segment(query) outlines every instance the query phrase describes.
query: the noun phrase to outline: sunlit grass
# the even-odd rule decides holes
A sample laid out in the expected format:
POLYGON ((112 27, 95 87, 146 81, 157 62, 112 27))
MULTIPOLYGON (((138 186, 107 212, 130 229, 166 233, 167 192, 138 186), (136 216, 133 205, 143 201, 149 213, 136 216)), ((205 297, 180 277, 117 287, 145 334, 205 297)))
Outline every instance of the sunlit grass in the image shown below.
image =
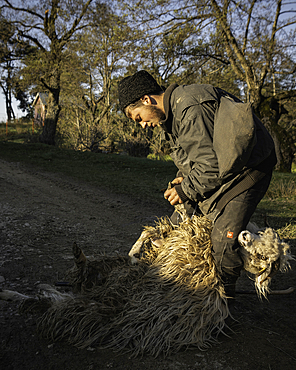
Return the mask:
POLYGON ((278 232, 281 238, 292 239, 296 239, 296 173, 284 173, 274 172, 270 186, 265 196, 258 206, 256 211, 252 219, 261 227, 270 226, 278 232))
POLYGON ((286 198, 287 199, 295 198, 296 196, 296 176, 291 176, 283 178, 283 173, 282 175, 274 176, 272 180, 268 190, 266 194, 266 197, 270 199, 286 198))
POLYGON ((292 239, 296 240, 296 229, 295 220, 294 223, 290 223, 283 227, 278 229, 277 231, 280 237, 280 238, 285 239, 292 239))

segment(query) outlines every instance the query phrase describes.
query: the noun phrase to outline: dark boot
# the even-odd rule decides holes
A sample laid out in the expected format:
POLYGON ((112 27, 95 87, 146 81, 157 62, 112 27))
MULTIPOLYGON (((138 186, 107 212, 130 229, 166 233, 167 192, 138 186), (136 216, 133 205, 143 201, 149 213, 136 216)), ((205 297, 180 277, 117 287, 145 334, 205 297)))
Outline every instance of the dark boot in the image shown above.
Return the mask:
POLYGON ((226 297, 230 299, 234 299, 235 297, 235 287, 238 277, 234 275, 230 275, 225 273, 223 273, 221 277, 222 277, 222 282, 224 286, 224 289, 226 297))

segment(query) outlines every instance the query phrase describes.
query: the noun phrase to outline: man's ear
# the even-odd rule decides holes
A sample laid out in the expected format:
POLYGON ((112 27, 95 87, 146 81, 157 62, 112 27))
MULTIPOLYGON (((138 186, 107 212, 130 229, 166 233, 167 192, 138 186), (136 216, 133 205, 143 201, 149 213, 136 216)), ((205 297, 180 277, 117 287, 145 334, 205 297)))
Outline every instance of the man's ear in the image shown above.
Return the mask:
POLYGON ((144 95, 141 99, 144 105, 150 105, 152 104, 151 99, 152 98, 148 95, 144 95))

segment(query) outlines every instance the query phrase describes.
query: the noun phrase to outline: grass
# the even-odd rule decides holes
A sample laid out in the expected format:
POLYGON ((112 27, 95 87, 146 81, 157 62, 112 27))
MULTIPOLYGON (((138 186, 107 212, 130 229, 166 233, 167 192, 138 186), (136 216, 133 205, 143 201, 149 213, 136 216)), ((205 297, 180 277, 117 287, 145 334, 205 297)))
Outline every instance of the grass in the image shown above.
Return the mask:
MULTIPOLYGON (((162 190, 166 188, 168 182, 174 178, 177 170, 172 161, 160 161, 144 158, 135 158, 124 155, 80 152, 39 144, 24 144, 6 141, 0 141, 0 158, 10 161, 20 162, 51 172, 55 172, 105 188, 114 193, 127 195, 150 202, 154 202, 165 207, 162 190)), ((291 239, 296 239, 296 173, 287 174, 274 172, 272 182, 266 195, 260 203, 252 219, 260 226, 264 226, 265 220, 278 231, 281 237, 291 239)))
POLYGON ((296 206, 296 173, 284 173, 274 172, 269 188, 265 196, 261 201, 252 219, 260 226, 265 226, 265 222, 278 231, 280 237, 290 239, 296 239, 296 212, 295 214, 296 206))
POLYGON ((21 119, 17 119, 10 122, 0 122, 0 137, 5 137, 9 139, 14 138, 21 137, 24 135, 32 135, 32 122, 26 119, 20 118, 21 119))

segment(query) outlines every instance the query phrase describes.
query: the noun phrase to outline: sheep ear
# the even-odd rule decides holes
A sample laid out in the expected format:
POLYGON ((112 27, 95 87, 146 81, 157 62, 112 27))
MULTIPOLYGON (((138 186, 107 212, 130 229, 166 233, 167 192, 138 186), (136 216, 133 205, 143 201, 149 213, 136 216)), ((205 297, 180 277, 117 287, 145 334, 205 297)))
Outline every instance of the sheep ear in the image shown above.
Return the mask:
POLYGON ((243 231, 239 234, 239 238, 243 243, 248 242, 250 242, 252 238, 252 234, 247 230, 244 231, 243 231))
POLYGON ((245 236, 245 240, 249 242, 249 240, 250 242, 252 238, 251 237, 251 233, 247 233, 245 236))

